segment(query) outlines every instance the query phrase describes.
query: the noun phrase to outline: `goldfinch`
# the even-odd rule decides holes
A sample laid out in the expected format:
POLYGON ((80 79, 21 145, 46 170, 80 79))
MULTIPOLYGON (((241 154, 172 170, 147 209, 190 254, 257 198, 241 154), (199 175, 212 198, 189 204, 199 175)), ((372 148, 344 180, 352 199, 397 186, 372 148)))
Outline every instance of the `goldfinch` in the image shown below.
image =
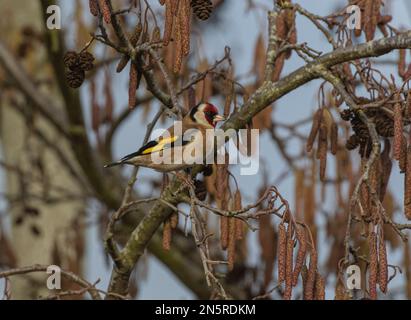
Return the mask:
POLYGON ((155 140, 150 141, 137 151, 128 155, 113 163, 105 165, 105 168, 125 164, 150 168, 162 172, 176 171, 191 167, 195 164, 203 164, 205 160, 213 150, 214 138, 210 138, 207 130, 213 130, 218 122, 225 120, 224 117, 218 114, 218 109, 211 103, 204 102, 193 107, 180 123, 180 126, 175 124, 164 132, 160 137, 155 140))

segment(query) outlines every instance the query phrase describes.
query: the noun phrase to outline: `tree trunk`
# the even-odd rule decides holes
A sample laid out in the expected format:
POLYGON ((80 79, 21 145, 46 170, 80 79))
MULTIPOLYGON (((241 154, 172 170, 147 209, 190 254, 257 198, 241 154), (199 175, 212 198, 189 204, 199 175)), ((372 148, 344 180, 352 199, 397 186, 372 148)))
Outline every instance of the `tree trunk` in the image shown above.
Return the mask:
MULTIPOLYGON (((32 125, 40 129, 48 139, 59 146, 71 163, 75 163, 70 146, 53 129, 31 109, 29 104, 22 95, 11 92, 4 92, 1 96, 1 138, 4 163, 23 168, 25 175, 18 174, 14 171, 6 170, 5 189, 6 195, 18 196, 14 202, 8 201, 11 218, 12 245, 17 259, 17 267, 35 264, 57 264, 62 268, 82 275, 83 235, 82 221, 85 205, 84 199, 52 201, 46 204, 42 199, 32 198, 32 193, 49 199, 58 197, 54 186, 58 186, 74 194, 82 193, 78 183, 61 163, 55 152, 45 146, 44 142, 32 130, 32 125), (32 123, 16 109, 12 101, 21 101, 32 123), (35 183, 31 181, 30 176, 40 176, 35 183)), ((15 52, 22 40, 21 27, 28 26, 39 32, 43 27, 41 9, 38 1, 2 0, 0 6, 2 17, 0 37, 5 40, 9 48, 15 52)), ((48 290, 46 284, 47 274, 33 274, 25 276, 12 277, 12 299, 31 299, 55 293, 48 290)), ((18 58, 30 75, 43 79, 49 79, 54 83, 53 76, 47 66, 47 55, 44 45, 37 44, 34 48, 29 48, 25 60, 18 58)), ((47 88, 43 85, 38 89, 46 92, 55 101, 61 99, 52 85, 47 88)), ((71 286, 62 281, 62 289, 67 290, 71 286)))

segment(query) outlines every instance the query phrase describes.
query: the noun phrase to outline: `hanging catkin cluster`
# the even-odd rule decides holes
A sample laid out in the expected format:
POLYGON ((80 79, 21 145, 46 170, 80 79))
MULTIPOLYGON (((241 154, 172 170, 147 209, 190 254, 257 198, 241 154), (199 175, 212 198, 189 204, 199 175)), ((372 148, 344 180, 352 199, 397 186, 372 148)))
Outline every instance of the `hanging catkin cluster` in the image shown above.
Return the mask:
POLYGON ((85 71, 89 71, 93 69, 94 65, 93 66, 94 57, 92 54, 86 51, 79 53, 72 51, 68 51, 64 57, 64 64, 67 68, 66 75, 66 79, 69 86, 73 88, 79 88, 84 81, 85 77, 85 71))
POLYGON ((163 42, 166 47, 169 44, 170 40, 174 40, 175 51, 173 71, 176 73, 180 72, 183 57, 188 56, 190 49, 190 39, 191 17, 190 0, 166 0, 159 2, 165 5, 165 24, 163 42))
POLYGON ((392 16, 388 15, 381 15, 381 9, 384 4, 382 0, 349 0, 350 5, 356 5, 360 7, 361 11, 361 17, 363 17, 361 20, 361 29, 355 29, 355 34, 357 37, 361 35, 362 31, 364 32, 367 42, 374 39, 377 27, 381 32, 384 36, 388 36, 387 28, 386 25, 392 20, 392 16))
POLYGON ((307 142, 306 148, 307 152, 311 152, 316 138, 318 143, 317 147, 316 156, 320 163, 320 177, 321 181, 325 181, 326 172, 327 154, 328 148, 334 156, 337 152, 338 146, 338 129, 337 125, 334 120, 332 115, 328 108, 319 108, 313 117, 313 121, 311 129, 308 137, 307 142))
POLYGON ((382 292, 386 293, 387 289, 388 279, 388 267, 386 247, 385 243, 384 238, 383 228, 379 225, 379 232, 372 231, 369 236, 369 275, 368 279, 369 293, 370 299, 377 299, 377 283, 382 292))
POLYGON ((304 294, 304 299, 311 300, 316 299, 323 300, 325 296, 325 287, 324 280, 317 270, 317 253, 313 242, 307 239, 309 232, 306 226, 302 226, 298 224, 288 223, 286 224, 284 220, 278 227, 278 283, 285 283, 284 294, 283 298, 287 300, 291 299, 292 293, 292 288, 298 284, 298 278, 301 273, 303 282, 304 294), (310 261, 308 271, 304 272, 307 268, 305 267, 309 242, 311 247, 310 252, 310 261), (294 250, 296 247, 295 243, 298 243, 297 253, 294 260, 294 250))

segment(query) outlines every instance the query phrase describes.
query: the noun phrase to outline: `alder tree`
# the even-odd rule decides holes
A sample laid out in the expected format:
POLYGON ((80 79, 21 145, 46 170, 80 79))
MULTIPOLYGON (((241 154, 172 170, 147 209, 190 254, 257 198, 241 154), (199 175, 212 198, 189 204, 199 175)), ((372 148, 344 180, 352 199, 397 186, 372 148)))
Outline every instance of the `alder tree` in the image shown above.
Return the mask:
MULTIPOLYGON (((207 59, 207 47, 202 44, 203 33, 217 24, 220 32, 231 26, 222 23, 235 3, 225 0, 104 0, 74 1, 73 20, 58 31, 46 29, 47 7, 56 3, 50 0, 40 0, 43 26, 29 22, 18 30, 19 38, 11 45, 0 39, 0 100, 17 112, 27 128, 27 140, 36 138, 38 149, 25 144, 21 153, 25 163, 0 161, 4 171, 19 178, 16 194, 3 194, 8 208, 19 205, 23 213, 10 221, 17 229, 27 215, 33 220, 39 213, 36 203, 65 202, 76 196, 84 200, 82 214, 67 227, 69 233, 87 226, 87 211, 97 215, 100 243, 111 268, 109 287, 100 289, 94 279, 88 280, 59 254, 58 246, 51 244, 50 262, 62 266, 63 287, 48 298, 80 298, 87 293, 93 299, 128 299, 136 297, 145 255, 153 255, 197 297, 204 299, 382 299, 411 298, 411 260, 408 240, 411 215, 411 65, 408 58, 411 47, 411 32, 396 22, 388 0, 335 0, 335 10, 324 15, 309 11, 298 0, 246 1, 247 10, 266 17, 254 45, 252 69, 246 77, 236 72, 237 66, 245 62, 236 60, 230 47, 213 48, 221 53, 217 60, 207 59), (152 131, 167 120, 179 120, 200 101, 213 101, 227 120, 220 126, 224 130, 245 130, 247 136, 254 129, 267 136, 288 170, 279 173, 275 163, 264 163, 254 178, 261 187, 250 194, 249 186, 231 171, 235 164, 196 165, 188 171, 154 175, 149 183, 152 197, 144 197, 140 185, 141 167, 104 169, 104 165, 119 159, 113 148, 118 141, 116 134, 129 120, 136 127, 146 125, 144 137, 121 137, 133 140, 136 148, 149 141, 152 131), (289 106, 278 100, 314 80, 319 84, 313 94, 318 96, 316 105, 289 106), (57 160, 59 170, 64 170, 76 183, 76 193, 51 182, 53 169, 41 156, 42 150, 49 150, 57 160), (314 27, 328 50, 320 50, 301 36, 296 19, 303 19, 314 27), (296 108, 309 108, 311 116, 290 123, 273 116, 274 111, 286 107, 292 115, 296 108), (359 291, 349 287, 347 269, 353 265, 359 266, 361 283, 359 291), (291 177, 294 188, 292 199, 285 197, 282 188, 283 179, 291 177), (44 59, 32 59, 32 51, 45 51, 44 59), (126 76, 128 89, 118 85, 118 78, 126 76), (122 89, 123 106, 113 97, 122 89), (361 20, 353 26, 353 9, 361 20), (44 77, 37 76, 39 68, 48 70, 44 77), (291 57, 299 60, 299 66, 291 62, 291 57), (52 128, 45 133, 43 123, 52 128), (63 149, 61 143, 67 143, 71 148, 63 149), (50 92, 55 92, 57 98, 50 99, 50 92), (34 181, 41 186, 32 189, 34 181)), ((35 272, 46 273, 47 264, 21 265, 14 257, 13 238, 2 219, 0 277, 5 279, 5 298, 14 296, 8 279, 35 272)), ((78 236, 74 252, 84 250, 84 239, 78 236)), ((271 158, 269 148, 260 145, 260 154, 271 158)), ((243 36, 235 41, 250 41, 243 36)))

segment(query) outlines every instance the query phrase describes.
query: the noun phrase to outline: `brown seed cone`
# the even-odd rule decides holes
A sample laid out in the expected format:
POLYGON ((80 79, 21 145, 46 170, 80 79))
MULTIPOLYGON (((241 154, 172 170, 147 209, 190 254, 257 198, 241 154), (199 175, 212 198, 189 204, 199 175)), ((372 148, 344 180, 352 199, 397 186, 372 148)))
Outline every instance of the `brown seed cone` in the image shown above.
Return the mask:
POLYGON ((287 236, 285 227, 283 223, 280 223, 278 231, 278 283, 285 281, 286 265, 287 242, 287 236))
POLYGON ((84 70, 80 69, 77 69, 73 70, 69 70, 66 74, 66 80, 68 84, 71 88, 77 88, 81 86, 85 78, 85 74, 84 70))
POLYGON ((330 139, 331 149, 331 153, 335 156, 338 150, 338 127, 336 123, 334 121, 331 126, 330 139))
POLYGON ((285 287, 284 294, 283 296, 284 300, 290 300, 292 295, 292 286, 293 264, 293 252, 294 246, 293 233, 291 224, 288 224, 287 236, 286 241, 286 256, 285 277, 285 287))
POLYGON ((131 109, 135 108, 137 103, 136 92, 138 88, 138 86, 139 78, 137 65, 135 63, 131 63, 130 67, 129 80, 129 108, 131 109))
POLYGON ((228 271, 232 271, 234 267, 235 257, 235 245, 236 241, 235 236, 235 222, 237 219, 230 217, 232 218, 228 218, 229 229, 228 236, 228 246, 227 250, 228 260, 228 271))
POLYGON ((223 216, 221 217, 220 218, 220 244, 222 249, 225 250, 226 250, 228 246, 229 224, 228 217, 223 216))
POLYGON ((404 207, 405 215, 408 220, 411 220, 411 143, 409 147, 408 145, 407 154, 407 163, 404 180, 404 207))
POLYGON ((190 4, 194 13, 198 19, 203 20, 207 20, 210 16, 212 12, 213 8, 213 3, 209 0, 190 0, 190 4))
POLYGON ((323 277, 317 272, 316 277, 315 283, 314 298, 316 300, 325 300, 325 281, 323 277))
POLYGON ((64 55, 63 59, 64 65, 71 70, 78 69, 80 58, 78 53, 73 51, 69 51, 64 55))
POLYGON ((108 2, 107 4, 107 0, 98 0, 99 2, 99 6, 103 16, 105 23, 110 24, 111 24, 111 12, 108 2))
POLYGON ((295 265, 292 276, 292 286, 296 286, 298 282, 298 277, 300 273, 305 262, 307 247, 307 241, 305 237, 305 230, 297 227, 296 232, 296 236, 299 243, 295 265))
POLYGON ((307 278, 304 290, 304 299, 307 300, 313 300, 314 296, 315 278, 316 278, 317 270, 317 253, 313 248, 310 254, 310 262, 307 274, 307 278))
POLYGON ((380 228, 380 234, 378 248, 378 258, 379 262, 378 271, 378 282, 380 289, 383 293, 386 293, 387 289, 388 279, 388 266, 387 257, 386 244, 384 238, 383 228, 380 228))
POLYGON ((89 0, 89 5, 90 13, 94 16, 98 16, 99 11, 98 2, 97 0, 89 0))
POLYGON ((345 146, 347 150, 352 150, 358 147, 360 143, 360 141, 359 137, 355 134, 352 134, 348 139, 345 146))
POLYGON ((396 103, 394 106, 394 140, 393 145, 394 159, 399 160, 401 155, 402 142, 403 138, 403 125, 401 103, 396 103))
POLYGON ((93 69, 94 66, 93 61, 95 60, 94 56, 90 53, 86 51, 84 51, 80 53, 79 58, 79 67, 85 71, 89 71, 93 69))
POLYGON ((311 129, 307 140, 306 149, 307 152, 311 152, 314 142, 320 128, 321 121, 322 115, 322 109, 318 109, 320 110, 317 110, 313 117, 313 120, 311 129))
POLYGON ((377 299, 377 293, 376 289, 377 287, 378 265, 377 241, 377 237, 375 232, 374 231, 370 233, 369 238, 369 257, 370 261, 369 268, 369 277, 368 281, 369 287, 369 293, 370 299, 374 300, 377 299))
POLYGON ((170 219, 171 228, 174 229, 176 229, 178 225, 179 217, 179 216, 177 212, 175 212, 171 214, 170 219))

